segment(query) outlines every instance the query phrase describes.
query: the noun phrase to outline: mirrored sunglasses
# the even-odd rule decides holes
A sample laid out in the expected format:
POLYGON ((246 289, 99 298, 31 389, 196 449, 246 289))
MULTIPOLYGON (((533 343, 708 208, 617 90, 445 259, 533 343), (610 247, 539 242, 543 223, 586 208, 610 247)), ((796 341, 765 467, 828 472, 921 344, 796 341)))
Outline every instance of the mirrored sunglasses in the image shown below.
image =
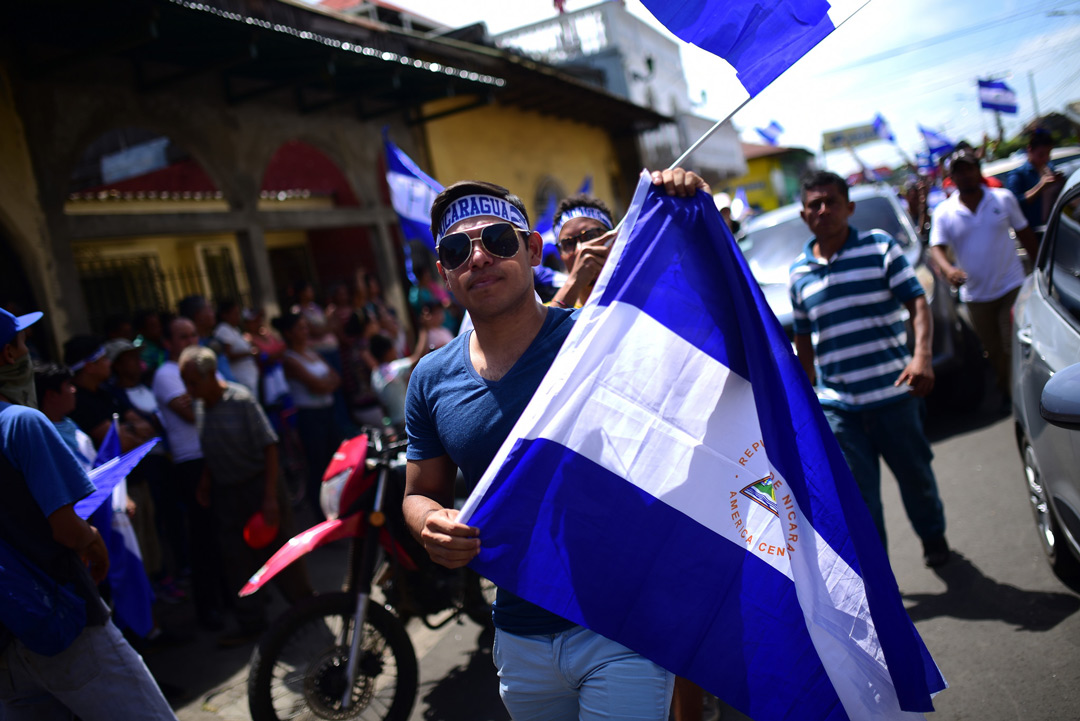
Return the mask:
POLYGON ((562 252, 568 253, 573 252, 578 244, 590 241, 600 237, 604 234, 608 232, 608 229, 603 227, 596 227, 582 232, 576 235, 565 238, 558 241, 558 246, 562 252))
POLYGON ((506 259, 516 256, 520 246, 518 234, 524 232, 509 223, 495 223, 482 228, 480 237, 474 240, 466 232, 457 232, 446 235, 440 239, 437 247, 438 257, 444 271, 452 271, 467 261, 472 252, 474 242, 479 241, 486 253, 494 257, 506 259))

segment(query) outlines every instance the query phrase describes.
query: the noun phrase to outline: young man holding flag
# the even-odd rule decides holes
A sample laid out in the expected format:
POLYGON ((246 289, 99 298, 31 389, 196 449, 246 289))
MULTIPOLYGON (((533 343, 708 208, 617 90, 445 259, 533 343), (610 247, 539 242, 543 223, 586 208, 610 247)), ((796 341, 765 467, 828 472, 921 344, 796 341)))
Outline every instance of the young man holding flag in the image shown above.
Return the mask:
MULTIPOLYGON (((540 305, 533 290, 532 267, 540 264, 542 238, 530 229, 523 203, 505 189, 488 183, 464 182, 452 185, 439 195, 432 208, 432 233, 438 239, 439 271, 449 288, 470 313, 475 329, 420 360, 408 388, 406 422, 409 439, 406 497, 403 504, 406 521, 434 561, 451 568, 464 566, 479 553, 482 530, 457 522, 451 496, 456 469, 460 467, 470 487, 475 486, 525 408, 575 322, 572 311, 540 305)), ((500 695, 514 719, 584 718, 667 719, 674 675, 627 648, 501 589, 493 610, 496 629, 494 659, 500 675, 500 695)), ((654 183, 663 184, 672 195, 689 196, 705 185, 695 174, 677 170, 654 174, 654 183)))

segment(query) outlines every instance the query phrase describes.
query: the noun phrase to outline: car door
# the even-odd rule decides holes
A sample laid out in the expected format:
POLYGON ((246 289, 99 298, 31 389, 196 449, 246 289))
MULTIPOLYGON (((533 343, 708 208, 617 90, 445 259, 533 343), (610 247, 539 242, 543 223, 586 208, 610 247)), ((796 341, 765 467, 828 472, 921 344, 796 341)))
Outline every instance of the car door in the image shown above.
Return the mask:
POLYGON ((1080 536, 1080 451, 1080 432, 1066 430, 1046 423, 1038 411, 1043 386, 1053 374, 1080 361, 1080 187, 1076 189, 1057 206, 1059 211, 1051 219, 1030 297, 1015 320, 1022 376, 1019 389, 1030 441, 1035 451, 1042 477, 1060 517, 1075 537, 1080 536))

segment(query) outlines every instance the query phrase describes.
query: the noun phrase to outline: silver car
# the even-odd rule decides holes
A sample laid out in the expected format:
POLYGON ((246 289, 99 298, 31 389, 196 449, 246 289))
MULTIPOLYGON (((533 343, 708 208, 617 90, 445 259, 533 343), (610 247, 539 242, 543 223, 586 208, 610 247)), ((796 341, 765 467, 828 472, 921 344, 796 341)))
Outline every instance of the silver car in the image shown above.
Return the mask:
MULTIPOLYGON (((969 410, 976 408, 982 400, 985 390, 982 374, 971 370, 983 367, 982 351, 976 336, 957 313, 958 302, 947 281, 927 262, 927 254, 911 219, 893 191, 884 185, 850 187, 849 198, 856 206, 848 223, 861 231, 876 229, 884 231, 895 238, 923 287, 934 319, 932 346, 934 371, 937 378, 932 399, 948 407, 969 410)), ((812 236, 800 215, 801 203, 794 203, 756 217, 746 223, 739 244, 753 274, 763 291, 768 303, 790 337, 792 333, 792 309, 787 286, 790 266, 812 236)))
POLYGON ((1033 273, 1025 280, 1014 306, 1011 383, 1016 436, 1023 464, 1036 527, 1049 563, 1061 579, 1072 584, 1080 582, 1080 429, 1080 418, 1070 418, 1069 405, 1080 406, 1080 385, 1075 380, 1080 360, 1080 170, 1067 181, 1049 218, 1033 273))

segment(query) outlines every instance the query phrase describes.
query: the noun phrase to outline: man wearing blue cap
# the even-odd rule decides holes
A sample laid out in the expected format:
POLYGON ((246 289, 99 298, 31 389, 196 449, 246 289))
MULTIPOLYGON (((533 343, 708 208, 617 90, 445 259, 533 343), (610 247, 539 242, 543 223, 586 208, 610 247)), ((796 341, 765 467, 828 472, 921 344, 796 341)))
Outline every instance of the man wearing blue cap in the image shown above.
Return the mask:
MULTIPOLYGON (((43 316, 40 312, 16 316, 0 308, 0 481, 5 495, 0 507, 0 541, 7 555, 36 568, 73 593, 72 603, 85 607, 85 625, 60 651, 40 649, 40 639, 26 623, 31 614, 16 613, 8 606, 0 620, 0 714, 7 721, 67 718, 73 714, 87 721, 121 718, 176 719, 142 660, 113 625, 95 585, 105 578, 109 563, 108 552, 98 532, 75 513, 73 504, 93 492, 95 488, 52 424, 36 407, 33 370, 25 339, 27 328, 43 316)), ((0 583, 15 583, 20 575, 7 565, 0 573, 0 583)))

